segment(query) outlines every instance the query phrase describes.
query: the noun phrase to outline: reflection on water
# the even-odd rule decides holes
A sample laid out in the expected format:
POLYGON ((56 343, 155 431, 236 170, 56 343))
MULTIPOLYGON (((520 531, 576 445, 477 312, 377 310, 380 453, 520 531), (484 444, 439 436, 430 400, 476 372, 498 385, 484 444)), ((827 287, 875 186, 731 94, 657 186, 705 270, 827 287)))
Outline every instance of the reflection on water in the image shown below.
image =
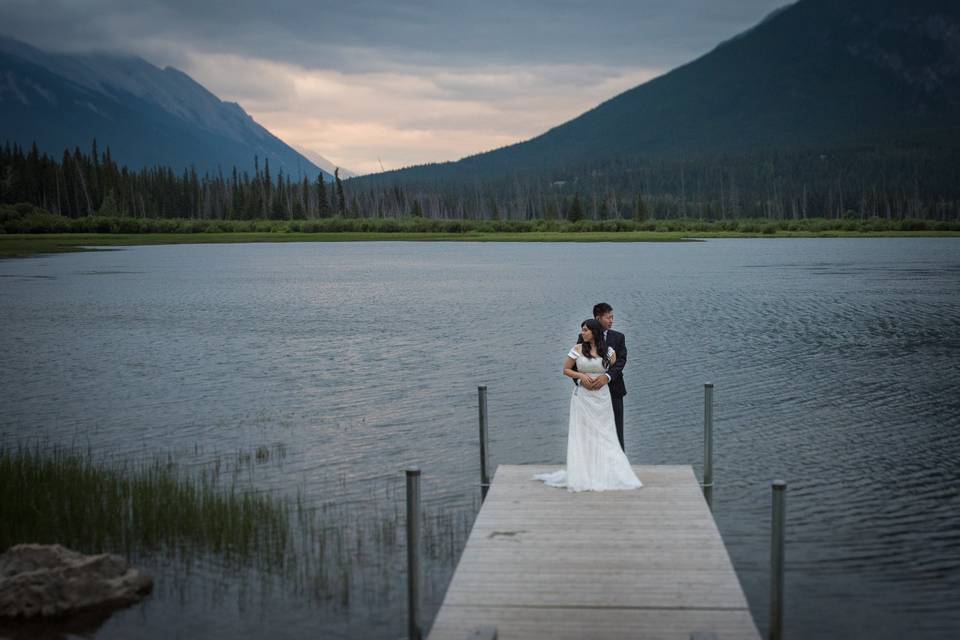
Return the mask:
POLYGON ((150 600, 107 620, 97 637, 398 637, 405 617, 402 469, 413 463, 423 467, 424 528, 435 542, 425 565, 424 612, 428 625, 436 613, 478 505, 476 385, 488 384, 492 463, 562 462, 569 389, 559 365, 594 301, 608 300, 628 340, 626 446, 633 463, 699 464, 702 454, 702 382, 716 383, 714 513, 761 630, 767 618, 770 480, 788 480, 786 632, 793 637, 947 638, 956 635, 960 619, 950 605, 960 594, 960 514, 956 481, 960 452, 960 245, 953 239, 769 239, 626 245, 403 243, 157 246, 0 262, 0 386, 5 394, 0 443, 45 442, 82 448, 106 463, 173 455, 182 467, 198 471, 231 452, 246 452, 240 484, 290 502, 293 557, 279 568, 229 565, 219 554, 143 554, 136 560, 159 579, 150 600), (311 581, 321 564, 329 568, 320 584, 311 581), (314 529, 296 518, 310 512, 314 529))
POLYGON ((19 620, 15 621, 0 619, 0 637, 10 640, 65 640, 71 637, 93 637, 102 627, 114 612, 110 610, 80 611, 64 620, 56 621, 29 620, 19 620))

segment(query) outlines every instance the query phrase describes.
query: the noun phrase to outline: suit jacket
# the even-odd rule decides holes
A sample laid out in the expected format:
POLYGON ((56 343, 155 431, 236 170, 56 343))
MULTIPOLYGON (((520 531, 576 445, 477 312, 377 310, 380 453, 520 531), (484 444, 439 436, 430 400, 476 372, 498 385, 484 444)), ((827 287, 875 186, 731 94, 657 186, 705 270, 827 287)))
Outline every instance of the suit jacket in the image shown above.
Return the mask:
MULTIPOLYGON (((620 396, 626 395, 626 389, 623 379, 622 372, 627 360, 627 349, 625 343, 625 335, 614 330, 608 330, 606 340, 607 346, 613 348, 617 357, 616 362, 608 369, 607 373, 610 377, 610 382, 607 384, 610 389, 611 395, 620 396)), ((582 343, 582 338, 578 337, 577 344, 582 343)), ((576 364, 574 368, 576 371, 576 364)))

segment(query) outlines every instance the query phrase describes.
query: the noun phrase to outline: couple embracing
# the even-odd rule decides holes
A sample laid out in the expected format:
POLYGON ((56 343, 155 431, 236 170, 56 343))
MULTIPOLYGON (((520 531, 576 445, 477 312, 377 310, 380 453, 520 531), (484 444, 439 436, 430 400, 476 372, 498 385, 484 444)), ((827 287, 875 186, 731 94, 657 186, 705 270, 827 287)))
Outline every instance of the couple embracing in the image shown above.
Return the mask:
POLYGON ((552 473, 538 474, 533 477, 551 486, 564 487, 571 491, 599 491, 637 488, 643 486, 630 465, 623 448, 623 397, 626 392, 622 377, 627 355, 624 335, 613 330, 613 309, 608 303, 599 303, 593 307, 593 317, 582 322, 578 342, 568 353, 563 366, 563 374, 573 379, 575 385, 570 404, 566 468, 552 473))

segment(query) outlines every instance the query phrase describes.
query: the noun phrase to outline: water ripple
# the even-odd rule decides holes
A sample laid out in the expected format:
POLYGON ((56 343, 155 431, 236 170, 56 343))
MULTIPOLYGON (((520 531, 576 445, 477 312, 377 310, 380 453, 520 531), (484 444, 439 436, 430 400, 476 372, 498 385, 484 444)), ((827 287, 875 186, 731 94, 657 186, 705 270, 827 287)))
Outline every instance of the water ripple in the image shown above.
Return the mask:
MULTIPOLYGON (((260 447, 285 446, 284 460, 249 468, 247 479, 263 490, 296 495, 348 522, 394 515, 403 497, 402 470, 413 463, 422 466, 425 505, 470 514, 476 507, 478 479, 476 386, 488 385, 493 463, 563 462, 570 386, 559 367, 592 303, 604 298, 615 306, 616 327, 628 335, 626 450, 635 463, 702 465, 703 382, 716 383, 716 518, 757 620, 767 619, 770 480, 788 480, 788 629, 791 637, 950 637, 960 624, 952 605, 960 596, 960 295, 960 245, 953 239, 802 240, 775 239, 662 245, 393 243, 158 246, 0 262, 0 385, 6 397, 0 420, 0 444, 28 440, 75 444, 117 461, 167 453, 196 465, 260 447)), ((212 557, 175 578, 170 598, 110 624, 101 637, 164 637, 166 629, 146 622, 176 616, 180 633, 213 637, 256 637, 257 630, 291 638, 322 631, 329 636, 395 637, 404 612, 402 558, 381 569, 384 590, 358 586, 349 610, 308 616, 250 583, 224 576, 212 557), (250 614, 252 592, 268 604, 250 614)), ((434 615, 452 568, 427 566, 428 619, 434 615)))

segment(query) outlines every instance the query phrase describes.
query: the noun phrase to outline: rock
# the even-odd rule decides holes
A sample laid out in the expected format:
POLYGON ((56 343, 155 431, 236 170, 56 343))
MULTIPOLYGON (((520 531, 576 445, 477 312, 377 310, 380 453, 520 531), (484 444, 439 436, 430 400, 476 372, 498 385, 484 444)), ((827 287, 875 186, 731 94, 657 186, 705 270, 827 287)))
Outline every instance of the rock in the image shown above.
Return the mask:
POLYGON ((153 580, 130 567, 122 557, 111 554, 86 555, 55 545, 20 544, 10 548, 0 556, 0 619, 65 616, 83 610, 124 607, 139 601, 152 590, 153 580))

